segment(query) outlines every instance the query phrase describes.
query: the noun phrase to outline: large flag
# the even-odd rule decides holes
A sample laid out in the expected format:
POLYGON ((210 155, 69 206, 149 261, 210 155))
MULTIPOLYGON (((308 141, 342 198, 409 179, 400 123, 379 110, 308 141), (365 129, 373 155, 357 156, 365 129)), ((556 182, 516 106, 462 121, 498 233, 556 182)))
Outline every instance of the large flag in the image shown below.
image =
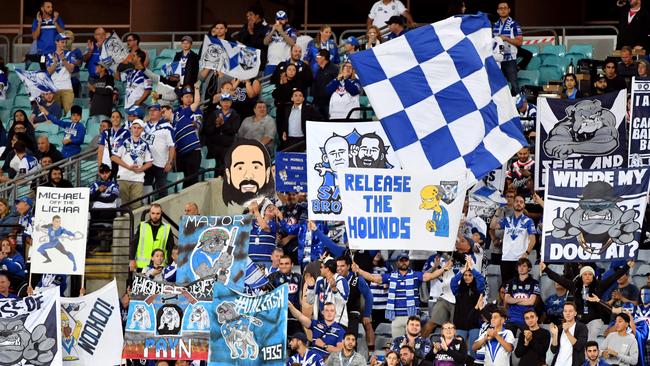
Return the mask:
POLYGON ((648 197, 648 186, 650 179, 650 167, 629 169, 571 170, 549 170, 547 183, 543 222, 542 245, 542 258, 547 262, 590 262, 609 261, 621 259, 634 261, 638 252, 642 225, 648 197))
POLYGON ((215 283, 214 292, 213 309, 210 313, 211 330, 209 366, 243 365, 261 365, 280 366, 285 365, 287 357, 287 343, 288 284, 283 285, 268 293, 254 297, 235 292, 219 283, 215 283))
POLYGON ((390 169, 399 166, 398 158, 380 123, 376 121, 350 122, 340 123, 307 121, 307 173, 309 218, 313 220, 321 220, 340 221, 344 220, 344 204, 341 200, 340 191, 336 178, 338 170, 350 167, 357 168, 373 168, 390 169))
POLYGON ((101 366, 121 365, 121 352, 123 345, 122 327, 117 286, 116 281, 114 280, 102 288, 90 294, 76 298, 61 298, 62 339, 63 359, 66 366, 82 366, 86 365, 101 366))
POLYGON ((241 291, 245 290, 244 282, 248 253, 249 237, 252 225, 252 215, 236 215, 234 216, 182 216, 179 231, 179 237, 178 244, 179 248, 177 278, 178 283, 195 281, 205 277, 214 276, 218 282, 241 291))
POLYGON ((207 360, 210 336, 210 313, 212 309, 212 303, 214 278, 207 278, 184 285, 176 283, 159 282, 150 279, 138 273, 134 278, 131 288, 131 294, 125 332, 125 343, 123 353, 123 358, 132 359, 197 360, 207 360))
POLYGON ((423 26, 371 49, 351 55, 351 59, 375 112, 379 118, 390 141, 405 169, 421 170, 427 168, 455 174, 469 170, 469 182, 476 181, 504 163, 517 151, 527 144, 521 131, 520 121, 506 81, 493 56, 491 26, 485 14, 477 14, 450 18, 427 26, 423 26))
POLYGON ((120 39, 116 32, 113 32, 105 41, 102 47, 100 55, 100 59, 104 62, 108 64, 111 70, 116 71, 117 65, 126 59, 129 53, 129 51, 125 44, 120 39))
POLYGON ((28 71, 19 69, 15 69, 16 72, 19 78, 24 84, 26 89, 30 95, 30 99, 33 100, 39 97, 42 93, 51 92, 53 93, 57 91, 57 89, 52 80, 47 72, 41 70, 39 71, 28 71))
POLYGON ((538 98, 537 124, 535 161, 535 189, 543 189, 547 172, 550 168, 557 169, 578 169, 595 170, 624 167, 627 165, 626 128, 625 124, 626 108, 626 90, 574 100, 538 98))
POLYGON ((206 35, 204 39, 199 64, 201 69, 209 69, 222 72, 236 79, 245 80, 255 78, 258 74, 261 63, 261 51, 238 43, 224 40, 214 37, 206 35))
POLYGON ((33 365, 62 366, 61 346, 60 291, 58 287, 54 287, 21 299, 0 299, 0 337, 1 341, 0 350, 0 365, 33 365))
POLYGON ((38 187, 35 205, 34 230, 32 235, 31 258, 31 272, 36 273, 46 273, 84 275, 88 223, 89 199, 90 193, 89 188, 68 188, 38 187))
POLYGON ((631 91, 631 106, 629 144, 629 166, 633 167, 650 165, 650 78, 645 78, 635 77, 632 82, 631 91))
POLYGON ((435 172, 391 169, 393 170, 371 169, 343 169, 338 172, 338 180, 342 198, 346 206, 345 211, 346 230, 350 248, 357 249, 453 251, 462 214, 462 210, 467 189, 465 171, 455 175, 445 175, 435 172))

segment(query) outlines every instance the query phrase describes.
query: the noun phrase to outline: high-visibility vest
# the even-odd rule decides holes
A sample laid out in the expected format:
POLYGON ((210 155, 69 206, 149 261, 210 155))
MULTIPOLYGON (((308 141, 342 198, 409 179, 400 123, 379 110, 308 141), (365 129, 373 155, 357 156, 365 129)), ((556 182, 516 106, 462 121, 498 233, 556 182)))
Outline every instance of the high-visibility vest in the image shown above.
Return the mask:
POLYGON ((155 238, 154 239, 151 225, 147 222, 141 222, 139 228, 139 234, 138 245, 136 253, 136 264, 137 268, 145 268, 150 264, 151 256, 154 249, 162 249, 166 254, 166 245, 171 229, 169 224, 162 223, 162 227, 159 229, 155 238))

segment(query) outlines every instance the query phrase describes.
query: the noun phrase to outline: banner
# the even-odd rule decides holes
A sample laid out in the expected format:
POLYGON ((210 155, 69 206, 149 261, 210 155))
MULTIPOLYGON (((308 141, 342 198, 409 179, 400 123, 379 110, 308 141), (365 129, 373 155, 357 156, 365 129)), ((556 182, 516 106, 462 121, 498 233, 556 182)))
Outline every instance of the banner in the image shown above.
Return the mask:
POLYGON ((234 216, 181 216, 178 244, 179 248, 177 278, 177 282, 182 283, 190 282, 214 275, 217 281, 234 289, 244 291, 244 282, 246 265, 248 257, 248 245, 252 222, 252 215, 238 215, 234 216))
POLYGON ((631 89, 631 105, 629 144, 629 167, 635 167, 650 165, 650 78, 633 77, 631 89))
POLYGON ((227 151, 224 158, 225 170, 223 179, 222 198, 226 206, 231 206, 237 210, 237 213, 241 212, 248 207, 251 201, 275 197, 275 187, 274 176, 271 169, 272 163, 268 150, 260 141, 247 139, 237 139, 227 151))
POLYGON ((50 92, 54 93, 58 90, 47 72, 39 70, 40 71, 28 71, 19 69, 15 69, 16 73, 25 86, 26 91, 30 93, 30 101, 40 97, 42 93, 50 92))
POLYGON ((122 357, 130 359, 207 360, 210 335, 210 314, 212 307, 212 302, 214 278, 207 278, 184 285, 164 282, 153 281, 140 274, 136 274, 131 287, 131 296, 125 332, 125 344, 122 357))
POLYGON ((288 284, 284 284, 268 293, 252 297, 235 292, 219 283, 215 283, 214 292, 213 309, 210 313, 211 328, 209 366, 248 365, 274 365, 281 366, 285 365, 287 357, 287 342, 288 284))
MULTIPOLYGON (((492 171, 482 178, 483 185, 489 185, 493 187, 502 192, 503 192, 505 188, 505 184, 508 168, 507 163, 502 166, 492 171)), ((476 186, 480 186, 482 184, 478 183, 476 186)))
POLYGON ((625 120, 626 112, 626 90, 574 100, 538 98, 535 164, 535 189, 540 190, 544 188, 547 171, 551 168, 556 169, 593 170, 626 167, 627 163, 626 130, 625 120))
POLYGON ((127 58, 129 54, 129 50, 119 37, 115 31, 103 42, 102 49, 100 55, 100 60, 106 63, 114 73, 117 68, 118 64, 122 62, 127 58))
POLYGON ((507 202, 500 190, 489 184, 479 182, 470 190, 469 197, 469 203, 467 215, 468 218, 475 217, 479 217, 489 224, 497 208, 506 204, 507 202))
POLYGON ((543 261, 549 262, 592 261, 633 260, 637 257, 642 224, 647 202, 649 175, 650 168, 638 168, 634 169, 604 169, 599 171, 579 170, 549 170, 544 208, 542 244, 543 261))
POLYGON ((400 170, 357 169, 340 169, 338 180, 343 201, 346 206, 345 213, 346 231, 351 249, 382 250, 394 249, 404 250, 453 251, 462 213, 467 186, 467 176, 442 176, 435 172, 415 172, 400 170))
POLYGON ((275 159, 276 185, 276 192, 307 192, 307 166, 306 155, 305 153, 283 152, 277 152, 275 159))
POLYGON ((399 161, 379 121, 358 122, 319 122, 307 121, 307 149, 308 213, 311 220, 343 221, 345 217, 341 200, 339 187, 336 181, 337 170, 351 167, 358 168, 378 168, 387 169, 399 167, 399 161))
POLYGON ((37 190, 35 205, 34 230, 32 236, 32 245, 30 250, 31 264, 31 273, 46 273, 80 275, 84 275, 88 224, 89 202, 89 188, 63 188, 45 187, 39 186, 37 190))
POLYGON ((0 306, 0 361, 0 365, 6 366, 21 365, 35 365, 62 366, 62 358, 60 346, 61 342, 60 299, 58 286, 44 290, 39 293, 19 299, 0 299, 0 306))
POLYGON ((239 80, 247 80, 256 78, 260 68, 261 62, 261 50, 249 47, 242 44, 221 39, 207 35, 205 35, 199 62, 200 69, 207 69, 219 71, 239 80))
POLYGON ((74 298, 61 298, 61 323, 63 360, 65 366, 112 366, 121 364, 121 352, 123 345, 122 327, 117 286, 116 281, 114 280, 102 288, 82 297, 74 298))

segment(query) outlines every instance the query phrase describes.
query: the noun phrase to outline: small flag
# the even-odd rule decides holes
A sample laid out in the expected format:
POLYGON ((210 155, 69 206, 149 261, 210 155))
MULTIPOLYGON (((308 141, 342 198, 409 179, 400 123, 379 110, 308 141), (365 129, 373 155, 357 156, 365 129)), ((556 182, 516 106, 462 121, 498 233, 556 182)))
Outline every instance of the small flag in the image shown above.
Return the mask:
POLYGON ((230 42, 206 35, 204 39, 199 65, 201 69, 207 69, 220 71, 234 78, 241 80, 247 80, 257 77, 261 63, 261 51, 235 42, 230 42))
POLYGON ((51 92, 53 93, 57 91, 57 89, 52 80, 47 72, 41 70, 37 71, 30 71, 19 69, 15 69, 16 73, 25 86, 30 95, 30 100, 34 100, 39 97, 42 93, 51 92))
POLYGON ((100 58, 103 62, 107 64, 112 71, 115 72, 117 65, 126 59, 129 53, 128 49, 124 43, 120 39, 116 32, 113 32, 105 41, 102 47, 100 58))

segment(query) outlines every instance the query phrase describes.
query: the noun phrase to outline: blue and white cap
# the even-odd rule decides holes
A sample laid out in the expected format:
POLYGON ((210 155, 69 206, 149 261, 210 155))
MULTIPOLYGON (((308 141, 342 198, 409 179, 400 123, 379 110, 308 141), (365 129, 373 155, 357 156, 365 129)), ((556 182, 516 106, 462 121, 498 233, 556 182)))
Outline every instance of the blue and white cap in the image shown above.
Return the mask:
POLYGON ((280 10, 276 12, 276 20, 283 20, 288 19, 288 17, 285 11, 281 10, 280 10))

